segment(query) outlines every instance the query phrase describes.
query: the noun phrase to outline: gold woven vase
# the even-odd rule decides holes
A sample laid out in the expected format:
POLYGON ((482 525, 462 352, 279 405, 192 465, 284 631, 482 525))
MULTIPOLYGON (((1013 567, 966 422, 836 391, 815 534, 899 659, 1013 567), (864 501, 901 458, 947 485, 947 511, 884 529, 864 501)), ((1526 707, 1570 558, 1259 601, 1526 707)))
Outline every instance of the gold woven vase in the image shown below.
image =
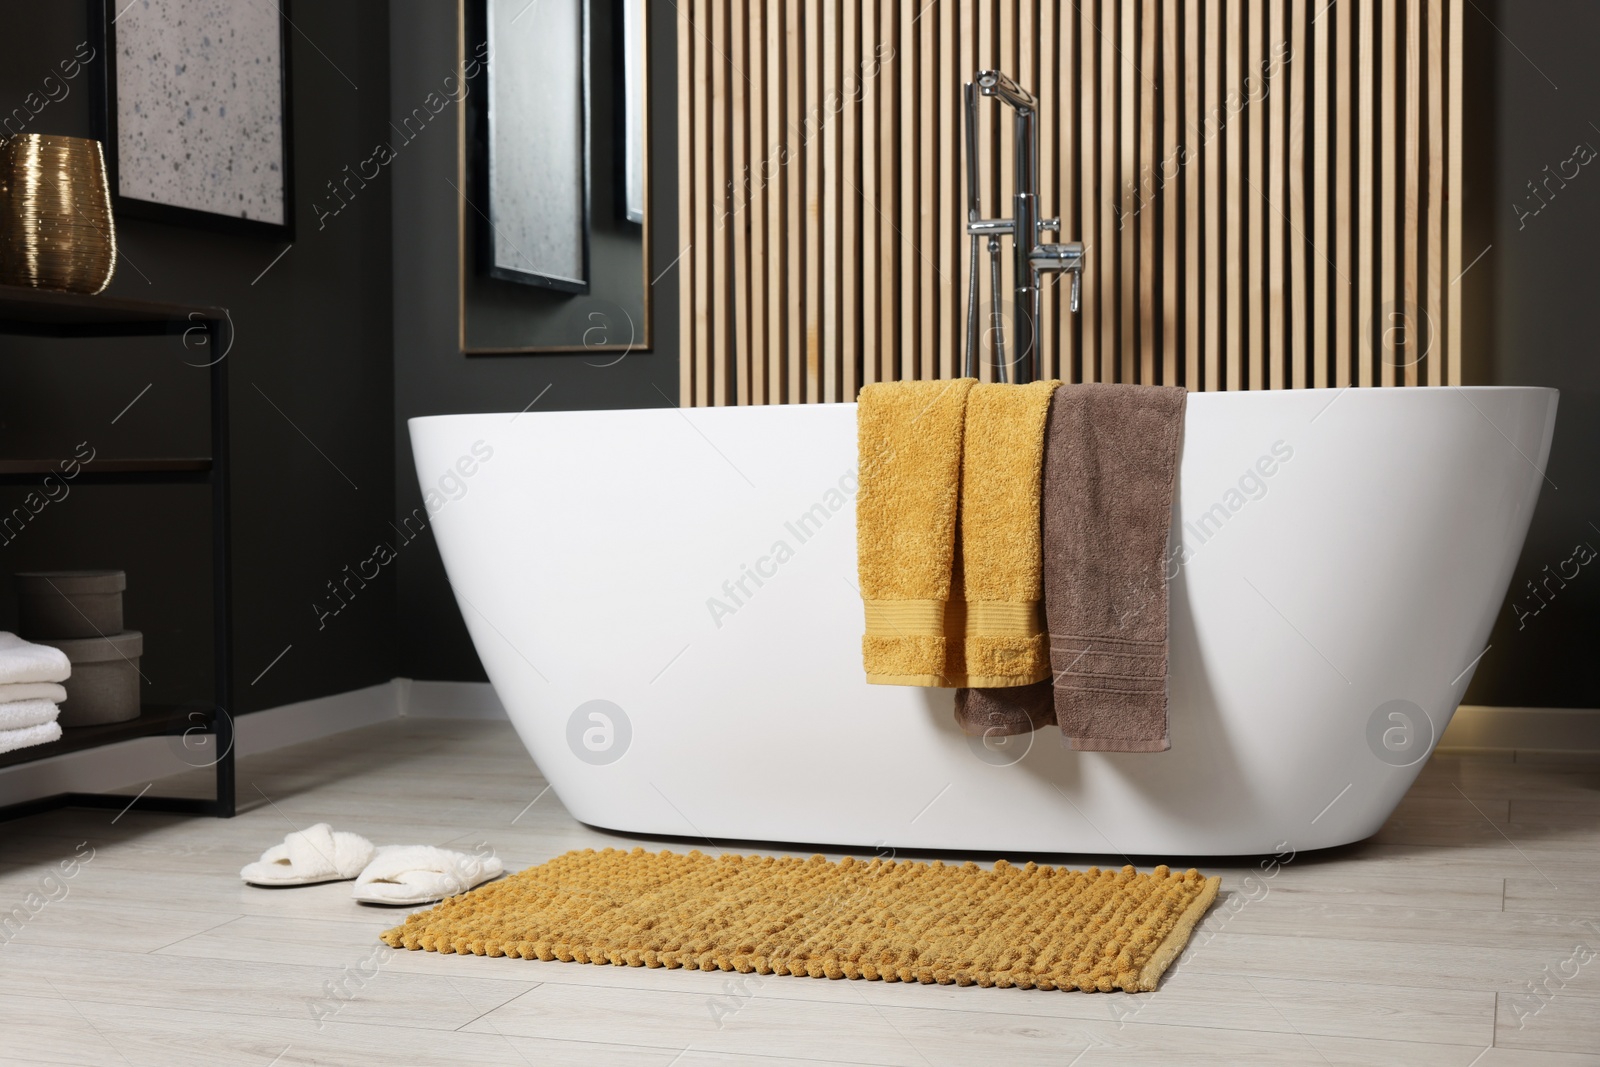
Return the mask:
POLYGON ((108 287, 115 271, 116 249, 109 185, 100 141, 90 139, 40 134, 23 134, 9 139, 0 150, 0 284, 96 294, 108 287))

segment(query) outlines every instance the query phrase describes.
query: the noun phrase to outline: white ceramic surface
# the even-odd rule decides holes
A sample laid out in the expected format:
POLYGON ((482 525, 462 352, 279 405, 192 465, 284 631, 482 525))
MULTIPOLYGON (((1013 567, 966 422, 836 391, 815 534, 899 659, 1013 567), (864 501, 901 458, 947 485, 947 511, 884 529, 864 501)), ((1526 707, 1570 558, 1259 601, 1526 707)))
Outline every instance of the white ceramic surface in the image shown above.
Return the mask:
POLYGON ((1458 704, 1502 602, 1541 487, 1557 406, 1555 390, 1524 388, 1423 388, 1220 393, 1190 395, 1172 547, 1170 696, 1171 750, 1160 754, 1075 754, 1052 729, 990 745, 959 733, 951 717, 952 692, 867 685, 862 674, 854 531, 855 413, 853 405, 434 416, 410 420, 414 452, 443 560, 478 652, 524 743, 572 815, 596 827, 690 838, 912 848, 1171 857, 1278 852, 1340 845, 1375 833, 1407 789, 1458 704))

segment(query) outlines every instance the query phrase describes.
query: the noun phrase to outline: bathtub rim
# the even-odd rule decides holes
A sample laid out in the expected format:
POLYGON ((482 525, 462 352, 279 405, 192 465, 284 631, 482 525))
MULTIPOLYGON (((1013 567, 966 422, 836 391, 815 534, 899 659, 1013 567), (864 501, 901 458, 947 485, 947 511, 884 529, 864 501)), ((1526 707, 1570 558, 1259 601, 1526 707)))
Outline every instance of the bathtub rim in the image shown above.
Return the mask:
MULTIPOLYGON (((1522 385, 1427 385, 1392 387, 1351 385, 1290 389, 1188 391, 1188 401, 1204 398, 1203 403, 1216 402, 1210 398, 1276 397, 1353 392, 1383 395, 1434 395, 1448 391, 1484 394, 1495 393, 1543 393, 1559 401, 1562 392, 1558 387, 1522 385)), ((824 403, 800 403, 729 405, 706 407, 690 407, 671 405, 607 408, 588 407, 554 410, 511 412, 501 410, 444 412, 406 417, 408 429, 431 421, 472 417, 505 416, 509 418, 564 416, 631 411, 725 412, 809 408, 834 408, 853 405, 856 400, 824 403)), ((1262 402, 1257 400, 1230 400, 1229 402, 1262 402)))

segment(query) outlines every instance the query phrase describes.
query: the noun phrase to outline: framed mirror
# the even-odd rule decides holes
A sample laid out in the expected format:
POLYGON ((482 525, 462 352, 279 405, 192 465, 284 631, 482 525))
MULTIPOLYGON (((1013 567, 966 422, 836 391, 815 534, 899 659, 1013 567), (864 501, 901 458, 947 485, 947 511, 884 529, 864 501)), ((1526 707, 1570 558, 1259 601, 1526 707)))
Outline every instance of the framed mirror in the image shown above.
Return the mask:
POLYGON ((589 73, 587 0, 544 0, 531 6, 520 0, 486 0, 484 8, 487 63, 484 110, 487 120, 482 160, 475 177, 487 217, 479 253, 488 274, 494 278, 575 293, 588 292, 590 187, 589 73))
POLYGON ((457 168, 461 350, 468 355, 507 355, 549 352, 628 352, 650 348, 648 100, 646 60, 648 19, 646 0, 458 0, 459 56, 464 69, 474 69, 459 137, 457 168))

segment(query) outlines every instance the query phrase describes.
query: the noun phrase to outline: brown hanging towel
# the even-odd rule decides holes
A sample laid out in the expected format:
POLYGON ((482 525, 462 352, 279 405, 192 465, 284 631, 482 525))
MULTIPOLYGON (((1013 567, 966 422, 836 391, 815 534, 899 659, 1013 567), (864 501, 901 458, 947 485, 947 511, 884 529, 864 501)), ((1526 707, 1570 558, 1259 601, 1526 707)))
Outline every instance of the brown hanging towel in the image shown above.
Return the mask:
POLYGON ((1165 560, 1186 400, 1183 388, 1101 384, 1062 385, 1054 394, 1047 430, 1042 508, 1044 591, 1057 722, 1075 750, 1115 752, 1155 752, 1170 749, 1167 713, 1168 609, 1165 560))

